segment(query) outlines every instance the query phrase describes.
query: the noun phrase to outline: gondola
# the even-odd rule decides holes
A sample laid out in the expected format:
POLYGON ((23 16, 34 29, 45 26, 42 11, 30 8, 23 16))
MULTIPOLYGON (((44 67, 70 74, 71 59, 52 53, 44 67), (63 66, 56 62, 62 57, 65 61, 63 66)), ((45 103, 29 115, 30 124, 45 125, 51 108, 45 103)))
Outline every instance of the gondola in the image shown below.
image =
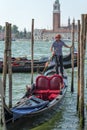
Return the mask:
POLYGON ((42 74, 37 76, 34 83, 30 86, 28 87, 27 91, 24 95, 13 107, 9 109, 6 104, 4 104, 5 118, 6 125, 9 130, 13 128, 18 129, 20 130, 22 126, 22 129, 24 124, 24 127, 27 123, 28 125, 28 127, 33 127, 38 123, 36 122, 41 123, 40 121, 47 119, 52 118, 57 110, 61 104, 65 95, 67 88, 68 84, 67 83, 67 76, 64 74, 63 78, 60 74, 56 74, 55 70, 52 67, 51 69, 47 71, 42 75, 42 74), (50 117, 48 113, 52 113, 50 115, 50 117), (20 126, 20 128, 17 127, 20 126))
MULTIPOLYGON (((22 57, 18 57, 20 58, 16 57, 18 58, 12 57, 12 72, 15 73, 25 73, 29 72, 27 73, 31 72, 31 60, 26 59, 28 58, 22 57)), ((43 71, 44 67, 45 67, 45 63, 49 61, 49 57, 43 57, 38 60, 34 60, 34 69, 33 67, 34 72, 37 72, 39 69, 39 71, 43 71)), ((71 53, 63 57, 64 67, 66 69, 71 68, 71 53)), ((77 64, 77 52, 74 52, 74 60, 75 58, 74 65, 76 68, 77 64)), ((1 58, 0 63, 0 73, 2 73, 3 69, 3 61, 1 58)))
MULTIPOLYGON (((44 68, 42 72, 49 70, 52 68, 54 68, 56 64, 55 60, 54 59, 50 61, 47 67, 44 68)), ((72 63, 70 59, 69 61, 67 61, 63 62, 64 69, 68 69, 72 67, 72 63)), ((74 59, 74 67, 77 67, 77 61, 78 60, 74 59)), ((59 65, 60 67, 60 64, 59 65)))

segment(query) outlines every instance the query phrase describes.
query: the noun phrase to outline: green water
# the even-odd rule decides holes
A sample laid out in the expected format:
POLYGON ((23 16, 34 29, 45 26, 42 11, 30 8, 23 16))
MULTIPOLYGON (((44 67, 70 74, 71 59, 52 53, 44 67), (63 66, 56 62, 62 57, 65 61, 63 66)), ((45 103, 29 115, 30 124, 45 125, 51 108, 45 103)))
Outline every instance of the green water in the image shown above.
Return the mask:
MULTIPOLYGON (((65 97, 63 102, 56 115, 52 116, 54 117, 50 119, 51 120, 45 122, 34 128, 31 129, 34 130, 80 130, 79 121, 79 120, 76 109, 77 89, 77 68, 75 68, 74 79, 74 92, 72 95, 70 91, 71 83, 71 69, 66 70, 68 77, 68 89, 65 97)), ((26 84, 30 84, 31 82, 31 74, 25 73, 13 73, 12 78, 13 82, 13 104, 15 104, 18 99, 23 96, 25 89, 26 84)), ((21 42, 16 41, 12 43, 12 56, 14 57, 25 56, 29 58, 30 60, 31 56, 31 43, 27 41, 19 41, 21 42)), ((35 59, 39 59, 41 57, 47 56, 47 57, 51 55, 50 49, 51 43, 52 42, 35 42, 34 45, 34 57, 35 59)), ((86 109, 87 101, 87 87, 86 89, 87 83, 86 84, 87 74, 87 69, 86 71, 87 65, 87 61, 85 61, 85 117, 86 123, 84 124, 87 124, 87 113, 86 109)), ((4 43, 2 42, 0 42, 0 57, 3 57, 4 47, 4 43)), ((67 48, 65 48, 63 49, 64 55, 69 53, 71 51, 67 48)), ((8 82, 7 84, 7 87, 6 100, 8 104, 8 82)), ((31 130, 25 126, 22 130, 31 130)), ((38 73, 34 73, 34 79, 36 78, 37 74, 38 73)), ((85 126, 84 130, 87 130, 87 126, 85 126)), ((0 74, 0 77, 2 77, 2 74, 0 74)), ((20 126, 19 129, 17 130, 20 130, 20 126)), ((66 43, 69 44, 71 43, 66 43)), ((15 130, 15 128, 13 129, 15 130)))

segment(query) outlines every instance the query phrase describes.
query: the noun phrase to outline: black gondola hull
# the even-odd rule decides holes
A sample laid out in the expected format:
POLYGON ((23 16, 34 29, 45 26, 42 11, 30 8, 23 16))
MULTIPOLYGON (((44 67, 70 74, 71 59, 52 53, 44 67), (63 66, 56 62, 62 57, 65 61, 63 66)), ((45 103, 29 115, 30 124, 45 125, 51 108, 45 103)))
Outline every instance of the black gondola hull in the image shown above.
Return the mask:
MULTIPOLYGON (((13 66, 12 68, 12 72, 15 73, 30 73, 31 71, 31 66, 30 65, 28 66, 13 66)), ((33 67, 34 72, 38 72, 39 71, 37 70, 42 71, 44 70, 45 64, 43 65, 34 66, 34 69, 33 67)), ((63 62, 63 65, 65 69, 68 69, 72 67, 72 65, 71 61, 67 61, 63 62)), ((75 60, 74 63, 74 67, 77 67, 77 60, 75 60)), ((3 70, 1 66, 0 68, 0 72, 1 74, 3 70)))
MULTIPOLYGON (((12 72, 15 73, 26 73, 29 72, 27 73, 31 72, 31 61, 26 59, 21 59, 15 62, 15 57, 12 62, 12 72)), ((45 63, 50 60, 48 59, 50 58, 44 58, 40 60, 34 60, 34 64, 33 69, 34 72, 41 71, 43 71, 45 67, 45 63)), ((71 68, 71 54, 68 55, 63 57, 63 62, 65 70, 66 69, 71 68)), ((75 53, 74 67, 78 66, 77 65, 77 53, 75 53)), ((3 64, 1 60, 0 65, 0 73, 4 72, 3 71, 3 64)))
POLYGON ((15 128, 15 129, 22 130, 23 128, 23 127, 27 129, 27 128, 30 129, 39 125, 40 124, 44 123, 44 122, 49 120, 50 119, 58 112, 59 108, 60 106, 61 108, 61 105, 65 96, 65 95, 67 88, 68 87, 66 87, 62 97, 60 100, 57 99, 56 103, 53 105, 49 107, 45 108, 44 109, 40 111, 30 115, 31 114, 27 115, 23 116, 23 117, 18 119, 15 121, 13 121, 13 120, 8 123, 7 126, 7 130, 11 130, 15 128))

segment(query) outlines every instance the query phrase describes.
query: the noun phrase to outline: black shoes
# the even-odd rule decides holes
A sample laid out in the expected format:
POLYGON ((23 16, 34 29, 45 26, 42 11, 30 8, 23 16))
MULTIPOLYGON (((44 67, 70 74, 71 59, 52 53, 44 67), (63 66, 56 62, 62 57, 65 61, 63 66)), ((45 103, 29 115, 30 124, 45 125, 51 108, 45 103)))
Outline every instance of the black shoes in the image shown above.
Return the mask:
POLYGON ((66 79, 67 79, 67 76, 63 75, 61 76, 66 79))

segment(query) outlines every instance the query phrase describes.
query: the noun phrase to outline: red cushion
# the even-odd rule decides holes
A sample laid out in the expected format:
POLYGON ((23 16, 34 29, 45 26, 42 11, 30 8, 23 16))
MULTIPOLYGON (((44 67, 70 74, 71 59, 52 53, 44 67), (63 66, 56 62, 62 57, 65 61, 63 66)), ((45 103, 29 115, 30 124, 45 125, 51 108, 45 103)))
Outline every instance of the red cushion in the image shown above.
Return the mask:
POLYGON ((62 82, 63 84, 63 80, 61 76, 57 74, 56 74, 52 76, 50 80, 50 89, 53 90, 60 90, 61 84, 62 82))
POLYGON ((53 94, 52 93, 56 94, 60 94, 61 91, 59 90, 49 90, 49 94, 53 94))
POLYGON ((50 100, 52 100, 57 97, 57 94, 49 94, 51 95, 47 98, 50 100))
POLYGON ((41 75, 37 77, 36 82, 36 90, 34 92, 38 97, 42 99, 47 100, 49 99, 50 100, 54 99, 59 93, 60 95, 60 89, 62 82, 63 84, 63 79, 60 75, 56 74, 52 75, 54 76, 49 77, 41 75))
POLYGON ((49 78, 45 76, 41 75, 42 76, 38 76, 36 80, 36 89, 45 90, 47 90, 49 87, 49 78))
POLYGON ((49 90, 35 90, 34 94, 35 93, 39 94, 48 93, 49 90))

